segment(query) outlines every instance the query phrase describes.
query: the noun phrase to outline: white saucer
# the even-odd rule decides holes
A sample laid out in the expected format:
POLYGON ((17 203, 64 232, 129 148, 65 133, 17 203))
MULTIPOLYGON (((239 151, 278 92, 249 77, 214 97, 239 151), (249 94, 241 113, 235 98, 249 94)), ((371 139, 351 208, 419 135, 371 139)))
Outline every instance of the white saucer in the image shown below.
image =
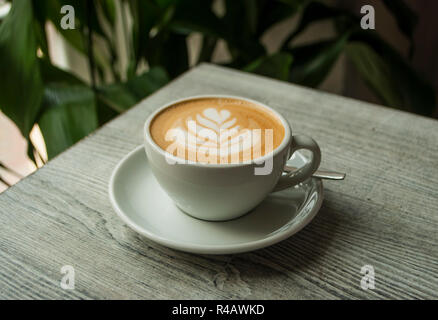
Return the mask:
MULTIPOLYGON (((269 195, 261 204, 249 213, 237 219, 223 222, 212 222, 200 220, 187 215, 178 209, 173 202, 160 186, 151 172, 143 146, 139 146, 123 158, 117 165, 112 174, 109 185, 109 195, 111 203, 119 217, 131 228, 146 237, 160 244, 171 248, 188 252, 206 254, 229 254, 250 251, 272 245, 289 237, 299 231, 311 221, 320 208, 323 198, 323 188, 321 180, 313 178, 304 183, 289 189, 269 195)), ((301 167, 306 160, 303 155, 296 153, 294 158, 288 161, 289 166, 301 167)))

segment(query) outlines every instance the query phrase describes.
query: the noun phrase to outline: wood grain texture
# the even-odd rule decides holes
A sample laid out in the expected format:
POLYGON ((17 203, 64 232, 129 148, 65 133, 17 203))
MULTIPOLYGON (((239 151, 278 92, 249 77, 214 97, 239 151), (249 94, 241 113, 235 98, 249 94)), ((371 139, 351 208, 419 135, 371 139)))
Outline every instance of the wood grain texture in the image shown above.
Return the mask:
POLYGON ((438 298, 438 122, 433 120, 261 77, 204 64, 190 71, 51 161, 41 169, 0 195, 0 298, 73 299, 131 298, 198 299, 222 298, 283 299, 337 299, 341 298, 388 299, 438 298), (192 95, 211 93, 240 95, 264 102, 281 112, 292 123, 293 133, 306 133, 319 142, 323 156, 322 167, 347 172, 346 181, 325 183, 325 200, 317 217, 298 234, 272 247, 245 254, 217 256, 187 254, 163 247, 141 237, 122 223, 111 208, 107 192, 108 180, 115 165, 124 155, 142 142, 143 122, 152 111, 171 100, 192 95), (75 290, 62 290, 59 284, 62 277, 59 269, 64 265, 73 265, 76 272, 75 290), (361 267, 367 264, 374 266, 376 279, 375 290, 361 290, 361 267))

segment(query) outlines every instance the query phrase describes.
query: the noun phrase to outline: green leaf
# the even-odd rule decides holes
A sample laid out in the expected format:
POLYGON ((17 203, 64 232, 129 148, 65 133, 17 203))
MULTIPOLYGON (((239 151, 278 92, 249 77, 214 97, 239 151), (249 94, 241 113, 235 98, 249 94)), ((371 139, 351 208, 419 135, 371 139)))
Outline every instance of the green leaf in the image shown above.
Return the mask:
POLYGON ((190 0, 192 1, 181 2, 175 8, 172 18, 168 23, 168 27, 174 32, 187 35, 193 32, 199 32, 203 34, 220 38, 227 38, 227 35, 224 31, 225 27, 221 20, 215 15, 211 8, 212 4, 212 0, 190 0))
POLYGON ((92 90, 85 86, 75 85, 69 85, 51 84, 44 89, 43 111, 38 123, 43 135, 45 141, 49 160, 66 149, 96 129, 98 125, 94 93, 92 90))
MULTIPOLYGON (((227 10, 225 16, 221 19, 211 10, 211 0, 194 0, 186 2, 181 2, 181 5, 176 6, 174 16, 168 24, 169 31, 186 36, 198 32, 210 39, 208 43, 211 44, 220 39, 225 40, 232 56, 236 59, 234 67, 240 67, 245 65, 256 58, 265 54, 265 50, 255 35, 253 29, 257 26, 254 15, 256 14, 254 5, 245 5, 252 3, 247 1, 233 1, 227 2, 227 10)), ((209 48, 205 48, 202 59, 209 55, 209 52, 212 47, 209 44, 209 48)))
POLYGON ((112 27, 113 25, 114 27, 116 20, 116 10, 114 0, 102 0, 98 2, 98 5, 101 7, 105 17, 112 27))
POLYGON ((105 97, 102 96, 98 94, 96 97, 97 107, 97 111, 98 125, 100 126, 104 124, 115 117, 121 113, 108 106, 108 104, 105 100, 105 97))
POLYGON ((133 45, 135 53, 136 60, 137 64, 141 58, 145 56, 147 43, 150 41, 149 36, 150 32, 154 25, 156 25, 158 20, 161 13, 161 8, 151 1, 137 0, 129 0, 130 10, 132 14, 133 22, 133 45))
POLYGON ((173 78, 188 70, 189 66, 188 55, 188 51, 186 37, 183 35, 167 32, 162 32, 149 42, 148 42, 146 50, 146 57, 150 66, 155 67, 165 67, 169 75, 173 78))
POLYGON ((39 59, 40 63, 40 68, 43 81, 47 84, 53 82, 68 84, 74 84, 85 85, 82 81, 74 75, 57 67, 53 65, 46 59, 39 59))
POLYGON ((137 63, 143 56, 151 67, 162 66, 166 68, 169 74, 174 78, 189 68, 188 53, 185 35, 172 32, 168 26, 174 17, 176 1, 171 1, 161 7, 150 1, 143 1, 135 0, 131 3, 131 10, 134 14, 133 34, 134 38, 134 47, 137 63))
POLYGON ((227 29, 227 33, 237 38, 254 37, 257 21, 255 10, 257 9, 251 8, 251 4, 247 1, 243 1, 225 0, 225 14, 223 18, 224 23, 227 29))
POLYGON ((131 107, 136 103, 165 85, 170 80, 163 68, 156 67, 143 74, 132 78, 123 83, 116 83, 99 87, 98 92, 100 101, 102 102, 110 108, 118 112, 121 112, 131 107))
POLYGON ((265 0, 263 1, 255 1, 258 5, 258 19, 256 35, 259 37, 272 26, 292 16, 300 11, 303 6, 310 0, 301 0, 279 1, 275 1, 265 0))
MULTIPOLYGON (((42 25, 47 21, 51 21, 63 37, 76 49, 81 53, 86 54, 86 51, 83 42, 82 35, 80 31, 80 22, 77 18, 75 21, 75 29, 66 29, 61 28, 60 22, 63 16, 60 12, 62 5, 70 4, 65 1, 59 0, 47 0, 41 1, 33 0, 35 11, 35 15, 42 25)), ((75 17, 77 14, 77 8, 76 4, 74 5, 75 11, 75 17)))
POLYGON ((269 56, 260 58, 255 61, 244 68, 244 71, 252 72, 258 74, 282 80, 286 81, 289 77, 289 73, 290 67, 293 59, 292 54, 281 52, 269 56))
POLYGON ((169 78, 166 72, 163 68, 157 67, 153 67, 149 71, 130 79, 126 83, 126 85, 129 89, 139 101, 160 88, 169 82, 169 78))
MULTIPOLYGON (((81 54, 87 56, 88 52, 85 41, 86 34, 84 29, 87 25, 87 0, 76 0, 74 4, 67 0, 47 0, 41 1, 33 0, 36 17, 42 26, 47 21, 51 21, 57 30, 70 45, 81 54), (75 12, 75 29, 63 29, 60 22, 63 16, 60 12, 63 5, 73 5, 75 12)), ((113 44, 111 40, 103 30, 97 17, 96 10, 97 3, 91 2, 93 13, 91 13, 91 26, 93 30, 93 38, 99 39, 102 46, 94 46, 94 57, 98 71, 101 75, 105 70, 110 70, 111 64, 109 61, 105 50, 101 47, 106 46, 111 55, 115 55, 113 44)))
POLYGON ((388 9, 393 15, 397 22, 398 27, 403 34, 410 40, 411 44, 410 53, 411 57, 413 53, 413 44, 414 46, 413 38, 415 29, 418 23, 418 17, 416 13, 402 0, 384 0, 383 2, 388 9))
MULTIPOLYGON (((427 116, 432 116, 435 109, 435 91, 429 82, 427 82, 395 49, 378 36, 376 32, 372 32, 360 30, 353 33, 351 37, 351 41, 358 41, 366 44, 375 51, 376 54, 382 59, 389 69, 389 75, 401 98, 401 104, 393 106, 406 110, 427 116)), ((377 96, 380 93, 376 92, 377 96)))
POLYGON ((346 49, 346 53, 348 57, 352 62, 366 83, 382 100, 386 105, 399 108, 403 106, 400 93, 392 77, 390 68, 382 58, 366 44, 359 42, 352 42, 347 45, 346 49))
POLYGON ((15 0, 12 4, 11 11, 0 26, 0 73, 1 77, 0 84, 0 108, 18 127, 25 138, 32 128, 40 108, 40 103, 43 92, 43 88, 39 66, 36 55, 38 45, 36 41, 33 19, 33 12, 32 3, 27 0, 15 0))
POLYGON ((137 99, 129 89, 124 83, 114 83, 112 84, 104 85, 98 88, 98 100, 106 106, 111 109, 119 113, 123 112, 123 111, 128 109, 136 103, 137 99))
MULTIPOLYGON (((50 0, 48 1, 58 2, 59 7, 66 5, 72 5, 75 10, 75 16, 77 21, 79 25, 75 27, 78 29, 88 24, 87 19, 88 11, 91 7, 90 17, 91 23, 91 27, 96 33, 105 38, 105 33, 102 28, 97 16, 95 13, 97 12, 96 7, 95 1, 83 0, 75 0, 73 4, 70 0, 50 0), (89 3, 92 5, 89 7, 89 3)), ((63 16, 57 10, 57 16, 52 17, 54 22, 59 30, 60 28, 60 20, 63 16)))
POLYGON ((287 37, 282 46, 282 50, 287 49, 291 41, 299 34, 307 28, 310 24, 314 22, 337 17, 345 14, 344 11, 337 8, 331 7, 319 2, 310 2, 305 8, 303 12, 299 23, 295 30, 287 37))
POLYGON ((290 81, 307 86, 316 87, 323 82, 328 75, 344 48, 349 36, 349 32, 336 39, 318 42, 307 45, 296 47, 289 50, 294 58, 294 62, 292 65, 290 76, 290 81))
POLYGON ((245 21, 244 19, 244 24, 248 26, 249 31, 253 34, 255 34, 257 30, 258 24, 259 8, 257 2, 258 1, 248 0, 243 0, 244 5, 246 10, 245 21))
MULTIPOLYGON (((45 21, 44 19, 40 17, 38 9, 34 10, 34 27, 35 35, 41 51, 45 57, 48 57, 49 55, 48 42, 45 27, 45 21)), ((35 7, 34 1, 33 3, 33 7, 35 7)))
POLYGON ((240 68, 260 57, 265 55, 266 51, 262 44, 260 43, 258 34, 256 33, 248 22, 255 19, 250 15, 254 15, 254 9, 249 9, 247 2, 243 1, 225 0, 226 12, 223 18, 221 19, 224 26, 222 32, 223 36, 221 36, 227 43, 229 49, 234 61, 231 66, 236 68, 240 68))
POLYGON ((153 0, 162 8, 166 8, 179 2, 181 1, 179 0, 153 0))

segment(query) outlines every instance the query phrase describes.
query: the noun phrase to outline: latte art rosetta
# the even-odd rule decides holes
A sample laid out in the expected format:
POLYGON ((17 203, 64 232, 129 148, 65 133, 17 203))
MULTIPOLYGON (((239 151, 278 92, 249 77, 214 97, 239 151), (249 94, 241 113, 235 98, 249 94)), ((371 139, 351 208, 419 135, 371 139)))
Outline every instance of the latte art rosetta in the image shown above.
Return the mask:
POLYGON ((278 119, 272 114, 251 103, 235 99, 227 99, 212 98, 208 99, 198 99, 181 103, 166 109, 154 119, 151 128, 151 133, 154 140, 161 148, 179 158, 202 163, 235 163, 251 161, 271 152, 280 144, 284 134, 284 129, 278 119))
MULTIPOLYGON (((191 116, 184 120, 179 120, 175 127, 169 130, 166 134, 166 140, 171 140, 176 139, 174 144, 168 149, 169 153, 173 153, 173 147, 183 153, 188 152, 188 159, 194 161, 195 154, 197 161, 210 163, 215 161, 219 158, 221 163, 228 163, 231 156, 232 162, 238 162, 240 154, 244 155, 242 161, 246 161, 251 160, 252 156, 251 151, 261 152, 261 129, 256 129, 250 130, 246 128, 242 128, 236 124, 237 118, 231 118, 231 112, 224 109, 220 111, 213 108, 207 108, 201 114, 197 114, 194 120, 191 116)), ((265 145, 271 147, 268 152, 272 151, 272 139, 265 145)))

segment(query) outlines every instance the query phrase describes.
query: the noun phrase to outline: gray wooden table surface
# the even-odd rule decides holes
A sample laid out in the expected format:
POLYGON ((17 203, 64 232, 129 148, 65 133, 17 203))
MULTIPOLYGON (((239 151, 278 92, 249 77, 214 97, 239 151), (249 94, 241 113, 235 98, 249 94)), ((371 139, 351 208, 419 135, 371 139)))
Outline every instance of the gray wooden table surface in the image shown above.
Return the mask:
POLYGON ((192 298, 315 299, 362 298, 367 299, 438 298, 438 121, 261 77, 204 64, 185 74, 51 161, 41 169, 0 195, 0 298, 71 298, 75 299, 104 298, 192 298), (311 135, 320 144, 323 156, 322 167, 347 172, 347 179, 342 182, 325 182, 325 200, 316 218, 305 228, 293 237, 271 247, 245 254, 214 256, 183 253, 160 246, 140 236, 123 224, 113 210, 108 199, 107 186, 111 172, 121 158, 142 142, 142 129, 144 121, 153 110, 174 99, 192 95, 210 93, 232 94, 248 97, 266 103, 281 112, 292 124, 293 132, 311 135), (75 270, 75 290, 65 290, 60 287, 62 265, 72 265, 75 270), (361 290, 361 267, 372 264, 375 272, 375 290, 361 290))

